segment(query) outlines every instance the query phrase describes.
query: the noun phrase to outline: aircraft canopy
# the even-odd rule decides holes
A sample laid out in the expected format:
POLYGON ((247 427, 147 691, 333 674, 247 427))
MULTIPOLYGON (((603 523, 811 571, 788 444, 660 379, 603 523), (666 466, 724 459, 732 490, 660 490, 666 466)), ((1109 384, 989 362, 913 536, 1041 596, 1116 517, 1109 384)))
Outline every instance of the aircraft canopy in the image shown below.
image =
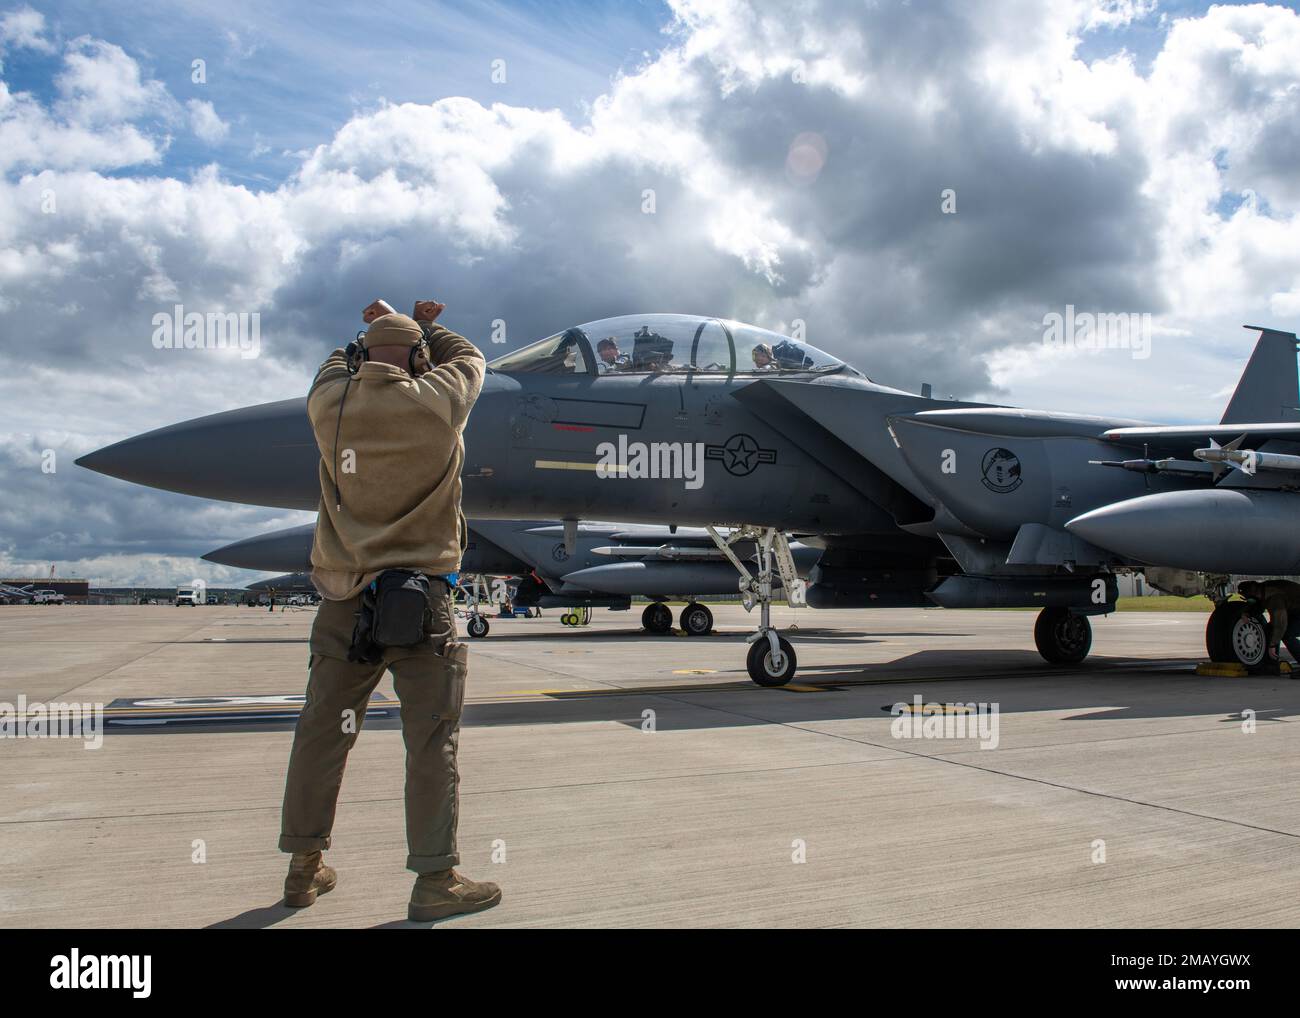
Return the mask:
POLYGON ((861 374, 844 362, 808 344, 768 330, 730 320, 677 314, 650 314, 613 317, 574 327, 491 361, 488 367, 506 373, 601 375, 683 373, 734 375, 780 375, 841 372, 861 374))

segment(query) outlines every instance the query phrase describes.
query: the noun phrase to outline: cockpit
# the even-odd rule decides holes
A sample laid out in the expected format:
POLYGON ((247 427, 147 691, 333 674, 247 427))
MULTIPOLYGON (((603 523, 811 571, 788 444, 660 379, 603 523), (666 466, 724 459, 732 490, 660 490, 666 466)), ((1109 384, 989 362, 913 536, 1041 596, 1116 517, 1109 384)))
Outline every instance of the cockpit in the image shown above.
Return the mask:
POLYGON ((491 361, 488 366, 496 371, 511 373, 587 375, 678 374, 746 375, 751 374, 825 374, 842 372, 861 377, 861 373, 844 362, 808 344, 768 330, 729 320, 677 314, 624 315, 574 327, 491 361))

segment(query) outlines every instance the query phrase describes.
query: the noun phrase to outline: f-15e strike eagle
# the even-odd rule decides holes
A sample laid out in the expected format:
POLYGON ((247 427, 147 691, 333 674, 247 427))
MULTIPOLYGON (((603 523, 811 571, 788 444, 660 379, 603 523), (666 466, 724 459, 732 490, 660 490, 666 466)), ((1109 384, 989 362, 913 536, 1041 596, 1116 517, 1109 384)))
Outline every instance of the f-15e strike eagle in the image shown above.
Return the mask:
MULTIPOLYGON (((882 606, 1039 607, 1035 643, 1048 662, 1077 664, 1091 649, 1090 616, 1114 610, 1117 569, 1166 567, 1280 574, 1300 571, 1300 532, 1294 527, 1296 470, 1288 458, 1300 454, 1295 334, 1265 329, 1219 426, 1169 429, 1133 421, 935 399, 878 384, 837 358, 805 343, 732 320, 646 313, 575 326, 492 361, 465 434, 464 500, 466 515, 485 519, 561 519, 571 535, 581 519, 701 527, 735 572, 746 606, 761 608, 746 664, 758 684, 783 685, 796 673, 795 649, 770 625, 769 607, 778 578, 791 602, 825 608, 882 606), (824 549, 805 585, 790 551, 792 537, 824 549)), ((319 498, 316 446, 301 398, 225 412, 165 427, 88 454, 78 464, 135 483, 208 498, 285 508, 316 509, 319 498)))

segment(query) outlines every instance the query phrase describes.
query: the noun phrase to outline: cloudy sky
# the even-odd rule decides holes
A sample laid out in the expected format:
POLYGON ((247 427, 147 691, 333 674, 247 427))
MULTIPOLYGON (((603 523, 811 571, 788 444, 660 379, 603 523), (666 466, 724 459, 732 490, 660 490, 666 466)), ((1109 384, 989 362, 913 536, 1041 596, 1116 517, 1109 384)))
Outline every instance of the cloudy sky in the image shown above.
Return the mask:
POLYGON ((486 346, 490 321, 504 319, 508 337, 489 357, 578 322, 646 309, 720 315, 782 330, 802 319, 809 339, 889 385, 1030 406, 1180 421, 1217 418, 1254 341, 1242 324, 1300 325, 1300 17, 1294 4, 1215 5, 1141 0, 814 0, 776 5, 701 0, 483 3, 261 4, 246 0, 75 0, 8 7, 0 0, 0 336, 8 369, 0 375, 0 574, 87 576, 101 585, 246 582, 253 575, 197 562, 194 556, 229 541, 311 517, 166 495, 80 471, 75 456, 152 427, 246 404, 302 395, 321 356, 356 331, 358 309, 380 293, 402 308, 424 295, 447 301, 446 323, 486 346), (187 310, 259 313, 261 354, 154 349, 152 317, 179 304, 187 310), (1150 315, 1150 349, 1068 350, 1044 344, 1044 316, 1076 311, 1150 315))

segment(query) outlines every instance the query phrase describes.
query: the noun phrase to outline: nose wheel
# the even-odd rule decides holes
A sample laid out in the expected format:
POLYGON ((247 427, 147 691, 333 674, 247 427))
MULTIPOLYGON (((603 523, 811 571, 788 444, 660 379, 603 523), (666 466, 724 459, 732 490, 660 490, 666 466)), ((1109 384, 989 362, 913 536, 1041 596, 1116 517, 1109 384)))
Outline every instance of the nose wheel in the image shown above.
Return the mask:
POLYGON ((747 657, 747 669, 752 680, 760 686, 775 687, 786 685, 793 677, 797 667, 797 660, 793 647, 785 638, 776 636, 774 631, 769 630, 769 634, 762 634, 751 644, 747 657))
POLYGON ((482 614, 474 613, 470 617, 467 623, 467 630, 469 635, 474 638, 482 638, 488 635, 490 628, 488 620, 482 614))

